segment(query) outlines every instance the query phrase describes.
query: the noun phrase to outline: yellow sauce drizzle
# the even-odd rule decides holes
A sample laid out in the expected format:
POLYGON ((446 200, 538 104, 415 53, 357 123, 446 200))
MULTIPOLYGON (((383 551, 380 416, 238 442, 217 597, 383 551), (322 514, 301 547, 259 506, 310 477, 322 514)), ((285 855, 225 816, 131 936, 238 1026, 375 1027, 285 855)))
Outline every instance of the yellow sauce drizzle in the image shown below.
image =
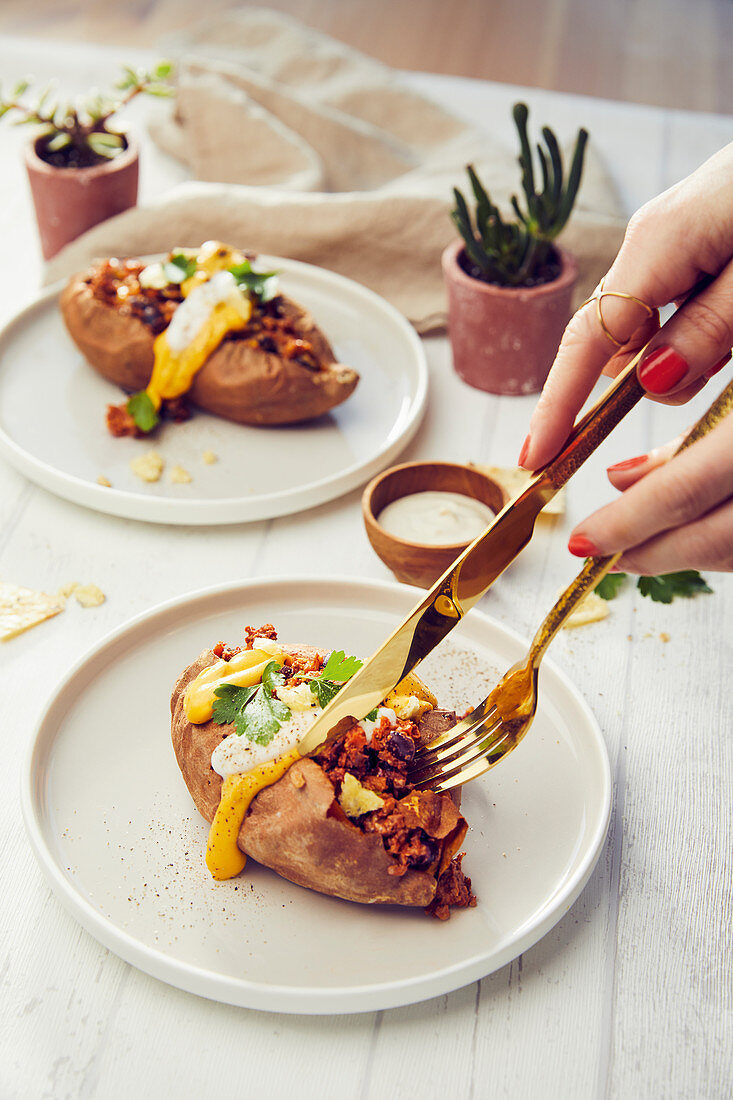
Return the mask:
MULTIPOLYGON (((168 341, 167 329, 160 333, 154 341, 154 365, 146 391, 155 409, 159 409, 162 401, 179 397, 190 389, 196 374, 229 332, 244 328, 248 322, 252 311, 251 302, 243 295, 239 309, 225 301, 217 304, 189 344, 181 351, 173 351, 168 341)), ((209 241, 203 245, 196 258, 197 271, 180 285, 184 298, 218 272, 226 270, 242 262, 244 254, 217 241, 209 241)))
POLYGON ((254 798, 262 789, 275 783, 301 757, 296 748, 289 752, 244 774, 226 776, 222 784, 221 799, 210 828, 206 853, 206 864, 213 878, 219 882, 238 875, 246 866, 246 856, 237 845, 237 839, 249 807, 254 798))
POLYGON ((193 724, 202 724, 212 719, 216 688, 225 683, 241 687, 252 686, 260 682, 266 665, 275 660, 281 667, 285 656, 283 651, 275 643, 271 643, 265 648, 256 647, 251 650, 244 650, 228 661, 219 660, 206 668, 189 684, 184 696, 184 711, 189 722, 193 724))

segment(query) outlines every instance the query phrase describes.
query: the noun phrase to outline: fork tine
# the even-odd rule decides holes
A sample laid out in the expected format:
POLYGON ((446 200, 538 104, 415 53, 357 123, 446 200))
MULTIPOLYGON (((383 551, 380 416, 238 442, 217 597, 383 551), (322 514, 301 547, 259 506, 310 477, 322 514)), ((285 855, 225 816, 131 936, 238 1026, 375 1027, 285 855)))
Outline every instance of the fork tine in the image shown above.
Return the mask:
POLYGON ((410 782, 423 784, 435 778, 440 778, 471 764, 477 759, 490 753, 505 740, 508 734, 506 728, 502 728, 502 722, 493 724, 490 730, 481 732, 466 742, 460 744, 457 748, 442 759, 437 759, 417 768, 411 773, 410 782))
MULTIPOLYGON (((495 765, 498 761, 483 757, 465 770, 431 783, 428 789, 437 793, 443 793, 460 786, 482 775, 495 765)), ((422 785, 417 789, 423 789, 422 785)))
POLYGON ((496 708, 492 706, 488 712, 483 709, 484 703, 467 715, 458 723, 431 741, 424 744, 417 750, 414 759, 414 767, 419 766, 431 759, 444 755, 445 751, 476 731, 482 723, 496 712, 496 708))
POLYGON ((484 738, 502 723, 496 712, 496 708, 492 708, 488 715, 461 728, 455 736, 437 745, 433 741, 424 747, 414 758, 413 766, 414 770, 422 769, 440 761, 448 761, 464 749, 476 742, 477 737, 484 738))
POLYGON ((472 747, 449 762, 438 764, 412 781, 418 787, 427 787, 432 790, 445 790, 452 786, 462 784, 489 769, 515 747, 516 741, 507 730, 498 737, 485 738, 473 743, 472 747))

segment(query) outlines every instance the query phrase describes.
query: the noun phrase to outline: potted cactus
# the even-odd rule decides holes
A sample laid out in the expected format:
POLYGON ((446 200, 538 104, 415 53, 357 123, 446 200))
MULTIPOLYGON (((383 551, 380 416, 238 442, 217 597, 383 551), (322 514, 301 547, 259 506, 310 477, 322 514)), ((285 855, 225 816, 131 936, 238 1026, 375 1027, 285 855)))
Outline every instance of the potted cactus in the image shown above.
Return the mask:
POLYGON ((520 102, 512 110, 519 137, 521 178, 524 202, 512 195, 513 218, 504 217, 470 165, 467 169, 475 203, 473 217, 462 192, 456 188, 452 217, 461 235, 445 249, 442 261, 448 296, 449 329, 455 370, 467 382, 477 388, 499 394, 529 394, 541 390, 569 318, 577 266, 572 256, 555 242, 570 217, 581 179, 588 132, 579 130, 567 178, 555 133, 546 126, 542 131, 544 145, 537 144, 537 168, 528 134, 528 108, 520 102))
POLYGON ((0 117, 12 115, 16 124, 34 124, 39 130, 26 148, 25 160, 35 208, 44 259, 49 259, 67 243, 92 226, 134 205, 137 200, 138 172, 138 147, 133 138, 111 124, 114 115, 139 94, 170 95, 173 90, 169 82, 172 65, 162 60, 148 72, 126 67, 116 87, 116 95, 108 96, 93 92, 77 104, 60 105, 52 100, 51 88, 46 88, 35 102, 24 101, 30 83, 22 81, 5 96, 0 90, 0 117))

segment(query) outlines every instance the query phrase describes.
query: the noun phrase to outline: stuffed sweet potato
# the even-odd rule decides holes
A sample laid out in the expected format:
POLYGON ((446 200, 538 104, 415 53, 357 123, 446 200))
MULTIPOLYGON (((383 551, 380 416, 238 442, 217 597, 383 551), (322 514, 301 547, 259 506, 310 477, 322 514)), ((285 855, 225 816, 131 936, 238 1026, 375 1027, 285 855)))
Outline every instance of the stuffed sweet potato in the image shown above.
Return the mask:
POLYGON ((456 796, 412 789, 405 775, 418 745, 454 724, 456 715, 436 709, 434 698, 416 677, 390 694, 381 709, 360 724, 347 720, 340 735, 311 757, 299 758, 293 748, 318 709, 342 684, 332 677, 352 675, 359 662, 340 653, 328 655, 308 646, 282 645, 249 629, 243 649, 222 646, 204 652, 181 674, 171 698, 173 744, 177 761, 197 809, 212 824, 207 861, 214 877, 224 878, 212 838, 228 827, 243 867, 245 853, 296 884, 351 901, 425 907, 444 920, 452 907, 476 904, 456 854, 467 829, 456 796), (236 811, 226 795, 233 784, 255 778, 247 802, 236 811), (272 739, 265 747, 260 743, 268 721, 272 739))
POLYGON ((108 260, 72 278, 61 295, 60 309, 70 335, 93 369, 128 392, 145 395, 140 416, 141 401, 128 402, 107 419, 112 434, 141 434, 157 424, 158 414, 182 418, 185 401, 229 420, 252 425, 279 425, 308 420, 321 415, 343 402, 357 386, 358 372, 339 364, 327 339, 304 309, 277 291, 274 274, 253 272, 249 257, 211 241, 198 253, 174 252, 165 261, 146 265, 139 261, 108 260))

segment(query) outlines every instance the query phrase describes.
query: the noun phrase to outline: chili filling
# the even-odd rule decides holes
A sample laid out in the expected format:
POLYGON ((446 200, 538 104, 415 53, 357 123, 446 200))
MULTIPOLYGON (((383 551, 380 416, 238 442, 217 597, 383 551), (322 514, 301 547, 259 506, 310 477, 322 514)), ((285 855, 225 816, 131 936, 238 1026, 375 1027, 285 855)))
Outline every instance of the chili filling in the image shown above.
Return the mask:
MULTIPOLYGON (((156 336, 169 326, 176 308, 184 300, 180 284, 170 284, 163 288, 145 287, 140 284, 140 276, 146 265, 138 260, 120 260, 112 258, 99 264, 85 279, 95 298, 116 309, 124 316, 133 316, 144 323, 156 336)), ((281 296, 277 295, 267 302, 254 301, 251 319, 244 328, 228 334, 224 340, 244 341, 247 346, 278 355, 282 359, 293 360, 309 370, 318 371, 321 365, 311 342, 300 334, 297 321, 288 316, 281 296)))
MULTIPOLYGON (((424 738, 456 722, 453 712, 430 711, 419 723, 399 718, 394 728, 385 717, 374 729, 370 741, 361 725, 355 724, 332 741, 326 743, 313 757, 332 783, 338 797, 346 773, 353 775, 362 785, 383 798, 384 806, 349 821, 365 832, 378 834, 393 862, 389 870, 390 875, 401 876, 411 869, 424 871, 434 865, 441 855, 444 842, 424 830, 409 797, 415 789, 407 777, 410 764, 424 738)), ((435 897, 425 911, 442 920, 449 919, 451 908, 475 907, 476 900, 471 888, 471 880, 462 870, 463 855, 455 856, 438 877, 435 897)), ((311 658, 297 655, 286 657, 282 670, 286 678, 305 678, 320 671, 324 663, 320 657, 311 658)), ((259 628, 246 627, 244 648, 251 649, 258 636, 277 638, 271 623, 259 628)), ((432 808, 439 814, 440 800, 446 797, 423 791, 421 798, 427 804, 426 815, 432 808)), ((212 652, 228 661, 241 649, 219 642, 212 652)))

